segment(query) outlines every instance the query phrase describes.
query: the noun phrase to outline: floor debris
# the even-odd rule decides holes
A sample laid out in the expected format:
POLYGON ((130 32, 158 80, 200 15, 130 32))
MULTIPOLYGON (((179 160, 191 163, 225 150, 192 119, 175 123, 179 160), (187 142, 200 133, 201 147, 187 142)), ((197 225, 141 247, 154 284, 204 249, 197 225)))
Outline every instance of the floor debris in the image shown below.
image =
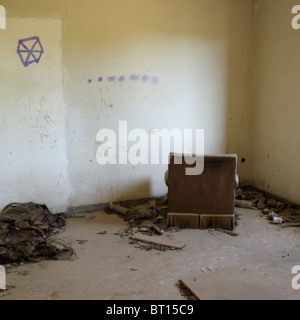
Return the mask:
POLYGON ((15 289, 15 286, 7 286, 6 289, 0 289, 0 298, 5 297, 14 293, 13 292, 12 290, 15 289))
POLYGON ((300 222, 296 223, 285 223, 281 225, 282 228, 295 227, 300 227, 300 222))
MULTIPOLYGON (((149 200, 145 203, 140 204, 130 203, 110 203, 106 213, 116 213, 128 223, 128 227, 124 230, 117 233, 120 237, 130 239, 130 243, 141 249, 150 250, 154 249, 163 250, 156 244, 152 244, 152 247, 136 242, 135 237, 137 233, 142 234, 149 237, 157 235, 160 237, 163 235, 170 236, 170 233, 183 230, 178 227, 167 227, 168 200, 168 194, 159 198, 149 200)), ((251 186, 237 187, 235 201, 235 206, 238 207, 261 211, 261 216, 270 220, 270 223, 275 223, 281 226, 293 227, 300 226, 300 207, 275 198, 251 186)), ((217 235, 221 232, 229 235, 235 237, 240 233, 219 228, 211 228, 207 231, 213 235, 217 235)), ((234 214, 234 229, 239 225, 240 216, 236 211, 234 214)))
POLYGON ((77 214, 69 214, 65 216, 67 217, 65 218, 85 218, 86 216, 87 215, 77 214))
MULTIPOLYGON (((205 268, 201 268, 200 271, 204 272, 202 273, 207 273, 212 271, 216 271, 219 269, 216 267, 209 266, 205 268)), ((194 277, 194 281, 196 281, 196 279, 198 278, 194 277)))
POLYGON ((116 204, 110 203, 109 206, 110 209, 116 212, 121 215, 126 217, 130 214, 130 210, 129 209, 122 206, 116 204))
POLYGON ((96 216, 92 216, 90 217, 86 217, 86 220, 91 220, 95 218, 96 218, 96 216))
POLYGON ((259 190, 251 186, 246 186, 240 187, 236 190, 236 203, 247 202, 247 206, 250 206, 250 202, 252 205, 252 209, 261 210, 262 214, 261 216, 266 218, 270 220, 270 223, 279 224, 283 227, 288 223, 290 227, 294 226, 297 227, 300 222, 300 206, 278 198, 269 194, 259 190))
POLYGON ((220 228, 215 228, 215 230, 219 231, 232 236, 237 236, 240 234, 230 231, 231 230, 227 230, 220 228))
POLYGON ((107 231, 103 231, 101 232, 96 233, 99 235, 103 235, 102 236, 107 234, 107 231))
MULTIPOLYGON (((145 222, 147 222, 146 224, 152 223, 159 228, 161 234, 161 229, 165 228, 167 217, 167 208, 168 210, 167 201, 167 197, 166 196, 156 199, 152 199, 145 203, 136 205, 134 204, 129 207, 125 207, 122 203, 110 203, 107 209, 107 213, 117 213, 122 218, 127 221, 130 227, 139 227, 143 225, 145 228, 145 222)), ((158 232, 156 228, 152 230, 158 232)), ((150 229, 154 227, 152 225, 150 229)))
POLYGON ((166 247, 176 249, 183 249, 185 245, 184 244, 173 241, 166 237, 160 236, 148 236, 141 234, 138 234, 131 236, 130 239, 133 240, 144 242, 157 245, 162 248, 162 247, 166 247))
MULTIPOLYGON (((110 203, 106 213, 116 213, 127 222, 129 226, 124 230, 115 233, 115 235, 119 235, 122 239, 126 239, 130 240, 129 243, 140 249, 150 251, 154 249, 162 251, 176 249, 171 247, 165 246, 158 243, 153 243, 154 237, 152 239, 148 244, 142 243, 143 241, 138 241, 134 238, 136 234, 147 236, 154 236, 156 235, 160 237, 166 233, 164 232, 178 232, 182 230, 177 227, 167 227, 167 212, 168 208, 167 203, 168 199, 166 194, 165 196, 155 199, 148 200, 146 203, 139 204, 125 205, 121 203, 110 203)), ((168 237, 167 233, 166 237, 168 237)))
POLYGON ((187 300, 201 300, 183 283, 180 279, 176 285, 181 295, 182 296, 187 300))
POLYGON ((74 240, 79 243, 77 244, 84 244, 88 242, 88 240, 74 240))
POLYGON ((41 205, 30 202, 31 203, 13 203, 6 206, 0 214, 0 263, 5 264, 13 262, 32 261, 36 262, 44 259, 63 260, 70 260, 75 253, 73 249, 53 240, 53 236, 65 228, 65 220, 63 214, 52 214, 45 205, 41 205))
POLYGON ((248 209, 254 208, 255 208, 255 207, 251 201, 243 200, 236 199, 235 202, 235 207, 246 208, 250 208, 248 209))
POLYGON ((163 230, 162 230, 156 225, 152 223, 148 223, 146 227, 150 230, 152 229, 153 230, 158 234, 161 235, 163 234, 163 230))
POLYGON ((12 294, 11 292, 6 292, 8 293, 1 294, 1 290, 0 293, 0 297, 4 297, 12 294))

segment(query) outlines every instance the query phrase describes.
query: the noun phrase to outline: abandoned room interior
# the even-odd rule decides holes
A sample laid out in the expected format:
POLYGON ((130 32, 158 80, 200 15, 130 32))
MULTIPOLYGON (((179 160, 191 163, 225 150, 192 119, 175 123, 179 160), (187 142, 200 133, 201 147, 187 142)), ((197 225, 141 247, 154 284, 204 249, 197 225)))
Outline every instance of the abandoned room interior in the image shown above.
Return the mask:
POLYGON ((289 0, 0 0, 1 77, 0 82, 0 169, 0 300, 265 300, 296 300, 300 298, 300 142, 300 89, 300 1, 289 0))

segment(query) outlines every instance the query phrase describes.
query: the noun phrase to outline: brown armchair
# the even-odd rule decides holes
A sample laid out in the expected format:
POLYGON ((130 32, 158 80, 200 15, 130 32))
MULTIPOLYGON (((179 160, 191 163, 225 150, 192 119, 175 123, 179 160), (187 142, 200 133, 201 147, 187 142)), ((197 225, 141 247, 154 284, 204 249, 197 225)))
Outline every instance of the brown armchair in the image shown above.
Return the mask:
POLYGON ((168 187, 168 225, 191 228, 220 228, 232 230, 234 226, 234 215, 235 191, 238 185, 237 166, 237 155, 204 155, 204 171, 199 175, 186 175, 186 167, 193 167, 186 163, 191 163, 188 159, 187 155, 171 153, 168 169, 165 180, 168 187), (181 157, 182 164, 177 164, 179 159, 176 157, 181 157))

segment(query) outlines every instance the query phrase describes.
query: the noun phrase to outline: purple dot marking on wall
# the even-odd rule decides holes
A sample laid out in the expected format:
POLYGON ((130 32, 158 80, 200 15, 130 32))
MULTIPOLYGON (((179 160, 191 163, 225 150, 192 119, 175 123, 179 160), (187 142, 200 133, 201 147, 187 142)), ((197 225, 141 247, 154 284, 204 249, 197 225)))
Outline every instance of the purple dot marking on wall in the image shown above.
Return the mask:
MULTIPOLYGON (((126 78, 125 76, 120 76, 117 78, 114 76, 109 76, 106 81, 113 82, 117 80, 119 82, 123 82, 127 79, 126 78)), ((140 78, 139 75, 133 74, 129 76, 129 79, 132 81, 136 81, 140 78)), ((151 78, 147 75, 143 75, 141 78, 142 81, 145 82, 149 81, 150 79, 151 78)), ((151 81, 152 81, 153 84, 157 84, 159 81, 158 77, 153 77, 151 81)), ((100 76, 98 79, 98 82, 102 82, 104 80, 103 77, 100 76)), ((92 83, 92 79, 90 78, 86 81, 88 81, 88 83, 92 83)))
POLYGON ((115 81, 115 77, 114 76, 110 76, 110 78, 109 76, 107 80, 110 82, 114 82, 115 81))
POLYGON ((158 83, 158 78, 156 77, 155 76, 152 80, 153 83, 156 84, 158 83))
POLYGON ((130 80, 134 81, 139 79, 139 76, 134 74, 133 74, 130 76, 130 80))
POLYGON ((147 82, 149 80, 149 76, 147 75, 143 75, 142 80, 143 82, 147 82))

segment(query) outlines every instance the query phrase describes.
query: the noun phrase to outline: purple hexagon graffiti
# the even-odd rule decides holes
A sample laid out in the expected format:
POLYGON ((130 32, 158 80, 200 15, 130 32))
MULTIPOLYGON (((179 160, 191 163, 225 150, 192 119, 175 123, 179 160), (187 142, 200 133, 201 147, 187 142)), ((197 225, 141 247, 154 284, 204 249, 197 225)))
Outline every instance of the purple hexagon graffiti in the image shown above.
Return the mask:
POLYGON ((26 67, 33 63, 39 63, 40 60, 44 51, 40 40, 39 37, 34 36, 29 38, 19 40, 17 52, 22 63, 25 67, 26 67))

